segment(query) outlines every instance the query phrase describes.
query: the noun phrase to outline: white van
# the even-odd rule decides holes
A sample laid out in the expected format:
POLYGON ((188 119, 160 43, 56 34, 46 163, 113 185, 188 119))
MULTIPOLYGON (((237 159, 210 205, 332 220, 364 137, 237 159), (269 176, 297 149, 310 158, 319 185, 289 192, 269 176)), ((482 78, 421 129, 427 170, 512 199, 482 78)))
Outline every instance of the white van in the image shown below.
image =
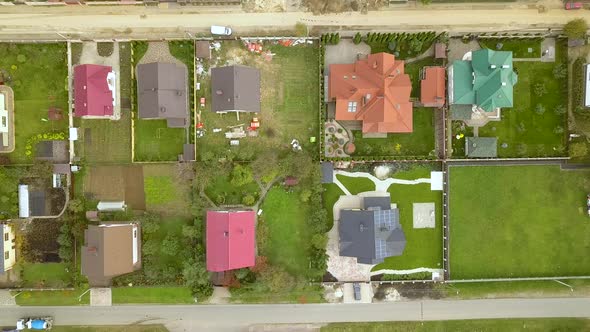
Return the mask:
POLYGON ((229 27, 221 26, 211 26, 211 34, 216 35, 227 35, 227 36, 231 35, 232 31, 233 30, 229 27))

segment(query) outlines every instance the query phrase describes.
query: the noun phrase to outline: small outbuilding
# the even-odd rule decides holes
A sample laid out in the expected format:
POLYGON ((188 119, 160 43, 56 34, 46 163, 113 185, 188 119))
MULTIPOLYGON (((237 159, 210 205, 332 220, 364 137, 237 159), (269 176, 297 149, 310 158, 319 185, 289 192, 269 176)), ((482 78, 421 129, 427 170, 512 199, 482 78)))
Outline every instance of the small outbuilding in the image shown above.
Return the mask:
POLYGON ((497 137, 467 137, 466 142, 465 151, 466 157, 473 158, 493 158, 497 157, 497 137))
POLYGON ((334 171, 334 167, 332 163, 330 162, 322 162, 321 165, 321 170, 322 176, 321 183, 325 184, 332 183, 333 183, 334 171))
POLYGON ((209 41, 201 40, 196 42, 195 54, 197 58, 204 59, 210 59, 211 57, 211 52, 210 45, 209 41))

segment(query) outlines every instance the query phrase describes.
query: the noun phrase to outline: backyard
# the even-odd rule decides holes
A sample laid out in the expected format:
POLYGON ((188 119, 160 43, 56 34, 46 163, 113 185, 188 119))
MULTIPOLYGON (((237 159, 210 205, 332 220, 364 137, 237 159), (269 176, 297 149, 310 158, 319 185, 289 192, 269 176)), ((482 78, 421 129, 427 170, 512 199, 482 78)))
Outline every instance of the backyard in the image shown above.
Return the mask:
POLYGON ((432 154, 435 148, 434 119, 433 108, 415 108, 413 114, 413 132, 396 134, 392 133, 388 134, 386 138, 362 138, 362 131, 353 131, 354 139, 356 150, 351 156, 428 156, 432 154))
POLYGON ((0 43, 0 66, 1 74, 4 84, 13 88, 15 100, 15 129, 16 135, 14 152, 8 154, 11 163, 20 164, 32 164, 32 154, 27 151, 26 147, 29 139, 35 135, 56 132, 67 133, 68 123, 67 116, 60 120, 48 120, 48 110, 52 107, 60 109, 67 115, 68 106, 66 43, 21 44, 15 43, 0 43))
POLYGON ((205 68, 237 64, 242 64, 260 69, 261 83, 261 113, 240 113, 238 119, 235 113, 217 114, 210 111, 211 90, 209 74, 200 75, 198 79, 201 87, 197 94, 197 98, 204 97, 208 101, 204 107, 200 107, 201 121, 204 126, 205 136, 196 140, 200 160, 210 160, 226 157, 236 160, 247 161, 253 160, 256 155, 270 149, 284 149, 294 139, 299 140, 304 150, 312 150, 317 148, 309 142, 311 137, 317 137, 319 133, 318 126, 319 91, 318 62, 319 61, 317 44, 286 47, 268 42, 264 42, 264 49, 273 53, 272 60, 266 61, 263 55, 249 52, 240 41, 223 41, 220 52, 214 51, 213 59, 219 58, 219 60, 204 63, 205 68), (229 141, 223 134, 232 126, 249 125, 254 116, 260 120, 259 137, 248 137, 240 139, 240 145, 229 148, 229 141), (220 129, 224 132, 213 133, 214 128, 220 129))
POLYGON ((449 171, 450 177, 450 266, 452 278, 459 279, 565 276, 590 275, 590 258, 587 254, 587 249, 590 244, 590 225, 586 211, 586 196, 590 189, 590 171, 561 171, 559 166, 541 166, 483 167, 451 167, 449 171))
POLYGON ((76 154, 84 157, 87 162, 91 164, 100 164, 131 163, 131 114, 127 111, 123 111, 120 120, 115 121, 99 119, 85 119, 75 118, 75 125, 79 126, 81 138, 76 145, 76 154))
MULTIPOLYGON (((562 78, 555 77, 554 68, 559 65, 567 62, 567 49, 564 41, 556 41, 556 62, 514 62, 514 68, 518 75, 518 81, 514 87, 514 107, 502 109, 502 119, 498 122, 490 122, 483 127, 479 128, 479 137, 498 137, 498 157, 540 157, 563 156, 567 154, 565 147, 565 133, 567 128, 565 111, 567 107, 567 75, 562 78)), ((458 143, 464 145, 464 139, 460 139, 458 143)), ((455 151, 453 155, 458 156, 460 151, 455 151)), ((456 130, 453 134, 465 133, 456 130)), ((453 136, 453 147, 457 140, 453 136)))
POLYGON ((147 164, 143 166, 145 202, 147 210, 161 213, 165 215, 186 216, 191 216, 190 210, 192 183, 195 178, 194 173, 194 169, 191 164, 182 163, 180 164, 147 164))

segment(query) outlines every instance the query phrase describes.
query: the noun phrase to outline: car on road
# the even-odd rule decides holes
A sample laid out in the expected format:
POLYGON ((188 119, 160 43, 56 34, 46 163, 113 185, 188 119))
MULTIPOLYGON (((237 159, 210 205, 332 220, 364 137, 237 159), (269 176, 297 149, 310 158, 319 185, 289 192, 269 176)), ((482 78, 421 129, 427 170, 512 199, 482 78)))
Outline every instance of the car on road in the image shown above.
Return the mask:
POLYGON ((360 301, 361 299, 361 288, 359 283, 353 283, 354 298, 356 301, 360 301))
POLYGON ((53 317, 44 317, 42 318, 23 318, 18 320, 16 326, 16 331, 29 330, 51 330, 53 323, 53 317))
POLYGON ((221 35, 230 36, 232 33, 232 29, 229 27, 224 26, 220 26, 212 25, 211 28, 211 34, 216 35, 221 35))
POLYGON ((565 5, 565 9, 568 10, 573 10, 582 9, 583 5, 581 2, 567 2, 565 5))

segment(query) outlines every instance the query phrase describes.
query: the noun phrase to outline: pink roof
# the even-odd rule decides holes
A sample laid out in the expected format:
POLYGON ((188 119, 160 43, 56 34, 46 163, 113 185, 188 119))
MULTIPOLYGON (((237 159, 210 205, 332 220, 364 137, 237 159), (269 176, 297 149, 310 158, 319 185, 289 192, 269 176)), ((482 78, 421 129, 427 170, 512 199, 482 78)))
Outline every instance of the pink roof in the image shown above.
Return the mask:
POLYGON ((207 211, 206 246, 207 244, 206 258, 207 270, 213 272, 218 272, 255 266, 255 215, 254 211, 207 211))
POLYGON ((74 80, 75 106, 74 115, 79 117, 82 116, 113 116, 113 91, 110 90, 107 81, 107 75, 112 71, 112 67, 108 66, 95 65, 91 64, 79 65, 74 68, 74 80))

